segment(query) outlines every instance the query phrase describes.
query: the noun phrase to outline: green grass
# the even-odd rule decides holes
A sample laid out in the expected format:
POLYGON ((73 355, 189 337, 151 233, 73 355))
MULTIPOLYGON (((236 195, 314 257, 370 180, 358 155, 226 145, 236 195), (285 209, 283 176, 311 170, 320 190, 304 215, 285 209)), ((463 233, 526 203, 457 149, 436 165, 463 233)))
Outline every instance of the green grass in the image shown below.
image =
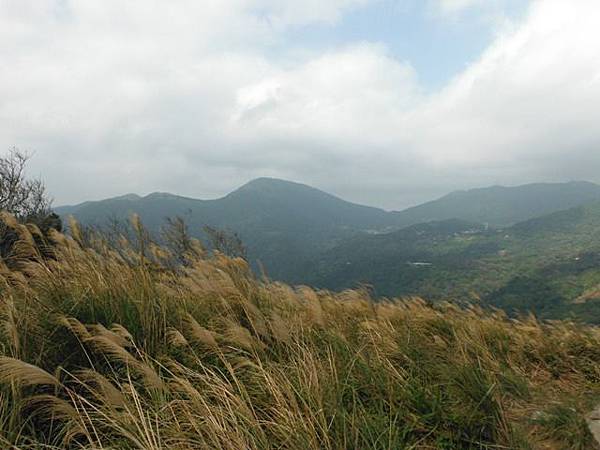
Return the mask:
POLYGON ((542 432, 549 437, 565 443, 569 449, 578 450, 582 450, 594 448, 594 440, 588 428, 585 420, 577 409, 564 405, 551 405, 534 418, 533 422, 539 426, 542 432))
POLYGON ((583 416, 600 390, 600 330, 565 322, 543 323, 529 317, 514 321, 501 312, 487 313, 476 307, 461 309, 448 303, 431 306, 418 299, 373 303, 365 291, 326 292, 255 279, 244 260, 205 254, 197 244, 188 252, 185 267, 173 267, 168 250, 148 244, 145 253, 125 242, 118 248, 107 247, 100 238, 82 245, 76 227, 72 238, 54 234, 55 259, 41 259, 27 229, 21 227, 20 257, 0 266, 0 330, 0 436, 2 448, 230 449, 539 449, 590 448, 589 435, 583 425, 583 416))

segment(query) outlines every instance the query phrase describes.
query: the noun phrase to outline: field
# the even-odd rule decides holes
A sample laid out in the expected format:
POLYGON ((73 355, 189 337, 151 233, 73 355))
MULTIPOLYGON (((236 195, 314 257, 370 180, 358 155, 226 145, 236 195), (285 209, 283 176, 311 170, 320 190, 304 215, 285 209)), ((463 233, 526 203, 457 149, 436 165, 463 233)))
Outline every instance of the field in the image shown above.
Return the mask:
POLYGON ((137 239, 109 244, 99 236, 86 236, 72 223, 72 238, 54 232, 48 240, 32 226, 19 225, 6 215, 3 224, 15 237, 11 254, 0 266, 1 305, 0 378, 0 436, 2 448, 39 449, 368 449, 594 449, 584 417, 600 397, 600 330, 567 322, 541 322, 530 316, 510 320, 503 312, 428 303, 417 298, 373 303, 366 292, 358 290, 336 293, 286 285, 255 277, 244 260, 206 252, 199 243, 191 240, 182 253, 147 242, 142 225, 134 221, 137 239))

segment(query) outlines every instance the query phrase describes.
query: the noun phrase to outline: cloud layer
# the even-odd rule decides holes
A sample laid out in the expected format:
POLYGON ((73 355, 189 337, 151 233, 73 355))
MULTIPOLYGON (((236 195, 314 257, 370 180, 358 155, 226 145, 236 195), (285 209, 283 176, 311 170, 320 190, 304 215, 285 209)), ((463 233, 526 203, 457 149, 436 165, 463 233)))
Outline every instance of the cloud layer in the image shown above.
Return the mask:
MULTIPOLYGON (((0 50, 6 70, 0 71, 0 149, 15 145, 34 152, 34 171, 43 175, 60 204, 130 192, 170 191, 192 196, 218 196, 256 176, 277 176, 306 182, 358 201, 395 209, 460 187, 545 180, 589 179, 598 181, 600 129, 595 123, 600 114, 600 5, 594 0, 537 0, 522 22, 502 31, 481 57, 438 92, 427 92, 409 61, 398 60, 381 42, 348 42, 345 46, 317 51, 291 46, 286 54, 274 56, 270 50, 281 42, 286 29, 314 23, 335 24, 349 11, 366 6, 367 0, 298 1, 248 0, 190 1, 44 1, 25 0, 0 3, 0 50)), ((440 0, 440 7, 453 12, 474 2, 463 0, 440 0)))

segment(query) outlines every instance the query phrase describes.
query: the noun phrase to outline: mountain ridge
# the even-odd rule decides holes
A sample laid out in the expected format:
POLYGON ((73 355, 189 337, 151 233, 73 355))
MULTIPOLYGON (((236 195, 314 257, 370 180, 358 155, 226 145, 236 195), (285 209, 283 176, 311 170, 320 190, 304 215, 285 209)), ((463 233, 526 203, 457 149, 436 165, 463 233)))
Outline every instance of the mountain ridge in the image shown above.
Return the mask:
POLYGON ((299 275, 322 254, 349 239, 363 234, 382 235, 422 223, 456 220, 472 223, 489 224, 490 228, 508 226, 548 214, 600 200, 600 186, 588 182, 566 183, 542 183, 512 187, 496 187, 456 192, 427 203, 403 211, 395 212, 349 202, 326 192, 307 185, 274 178, 263 177, 251 181, 222 197, 208 201, 161 192, 152 193, 143 197, 133 194, 54 209, 61 216, 74 215, 82 224, 98 225, 106 222, 107 218, 126 220, 135 211, 151 232, 158 232, 167 217, 181 216, 189 226, 192 236, 201 237, 205 225, 236 232, 248 247, 249 260, 254 267, 263 266, 271 277, 285 281, 304 282, 299 275))
POLYGON ((485 223, 498 227, 509 226, 533 218, 595 201, 600 199, 600 185, 586 181, 571 181, 563 183, 534 183, 515 186, 494 186, 455 191, 434 200, 399 211, 393 211, 404 225, 409 225, 431 220, 445 220, 453 218, 460 218, 471 221, 485 223))
MULTIPOLYGON (((339 200, 352 205, 360 206, 399 215, 452 199, 462 199, 466 196, 512 192, 521 192, 525 190, 533 190, 537 193, 540 188, 547 189, 562 189, 571 187, 584 188, 588 191, 584 195, 600 199, 600 185, 589 181, 579 180, 564 182, 542 182, 521 184, 513 186, 496 185, 451 191, 443 196, 403 209, 385 209, 349 201, 330 193, 303 183, 271 177, 259 177, 245 183, 239 187, 224 195, 213 199, 206 199, 181 195, 168 192, 155 191, 145 195, 140 195, 136 193, 128 193, 123 195, 93 200, 72 204, 60 205, 54 208, 57 212, 74 209, 86 204, 103 202, 115 200, 136 201, 157 197, 184 199, 192 201, 207 202, 219 201, 231 197, 252 192, 259 193, 272 192, 274 188, 296 188, 326 196, 330 198, 339 200)), ((556 207, 556 211, 569 208, 556 207)), ((579 204, 585 204, 588 200, 584 200, 579 204)))

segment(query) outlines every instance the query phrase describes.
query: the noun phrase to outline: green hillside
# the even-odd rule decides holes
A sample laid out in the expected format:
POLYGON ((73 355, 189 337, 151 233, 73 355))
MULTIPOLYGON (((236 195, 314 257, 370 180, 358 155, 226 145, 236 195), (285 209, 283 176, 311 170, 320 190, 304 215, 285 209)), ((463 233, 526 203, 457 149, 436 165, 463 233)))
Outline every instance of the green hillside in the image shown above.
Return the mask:
POLYGON ((72 214, 83 224, 103 224, 112 216, 126 221, 132 213, 137 213, 148 228, 156 233, 164 223, 166 217, 180 216, 184 218, 194 236, 201 237, 203 226, 208 225, 237 232, 248 248, 249 258, 254 264, 258 259, 271 276, 278 279, 290 279, 297 268, 297 263, 313 256, 323 248, 334 245, 338 240, 351 236, 359 231, 374 229, 380 230, 393 225, 394 216, 380 209, 354 204, 308 186, 276 179, 261 178, 251 182, 222 198, 214 200, 199 200, 162 193, 156 193, 143 197, 132 195, 95 202, 88 202, 77 206, 57 208, 57 212, 63 216, 72 214))
POLYGON ((600 203, 594 203, 523 222, 504 229, 489 230, 467 223, 448 221, 414 226, 392 233, 377 236, 363 235, 350 239, 323 253, 316 263, 306 267, 306 279, 310 284, 335 289, 351 287, 361 284, 370 285, 378 296, 395 296, 418 295, 434 300, 445 299, 479 301, 511 311, 532 311, 542 317, 554 318, 571 316, 600 324, 600 203))
MULTIPOLYGON (((204 225, 237 232, 247 246, 249 259, 256 270, 259 260, 272 278, 301 283, 316 279, 308 269, 328 250, 340 245, 342 254, 352 252, 344 249, 343 242, 362 233, 379 234, 396 230, 419 223, 453 219, 497 225, 510 224, 600 199, 600 186, 584 182, 557 184, 535 184, 509 188, 495 187, 452 193, 438 200, 399 212, 387 212, 383 210, 351 203, 306 185, 270 178, 261 178, 251 182, 222 198, 214 200, 200 200, 163 193, 156 193, 143 197, 132 194, 121 197, 55 209, 62 216, 72 214, 83 224, 104 224, 110 217, 125 220, 133 213, 138 213, 146 226, 152 231, 158 232, 166 217, 182 216, 195 237, 201 237, 204 225)), ((386 261, 399 250, 394 236, 412 238, 409 231, 388 237, 373 237, 373 249, 368 249, 371 240, 360 238, 349 245, 364 245, 356 257, 373 253, 374 274, 368 278, 368 271, 360 270, 351 277, 334 275, 334 280, 342 280, 344 285, 367 278, 378 281, 377 285, 397 286, 399 279, 405 283, 404 289, 412 289, 413 275, 405 278, 404 273, 390 267, 382 270, 378 261, 386 261), (377 243, 381 242, 392 242, 381 249, 377 243)), ((332 266, 320 264, 322 270, 316 280, 327 280, 325 284, 338 286, 338 282, 332 283, 328 273, 338 269, 336 261, 332 266)), ((409 257, 419 259, 423 246, 419 246, 409 257)), ((462 257, 447 262, 461 264, 462 257)), ((423 275, 415 270, 416 279, 423 275)), ((402 253, 407 249, 400 243, 402 253)), ((427 244, 427 234, 422 239, 427 244)))
POLYGON ((464 220, 488 224, 497 227, 506 226, 547 214, 600 200, 600 186, 587 182, 571 182, 569 183, 542 183, 511 187, 496 186, 484 188, 453 192, 437 200, 420 205, 397 213, 398 220, 406 226, 429 221, 439 221, 457 218, 464 220))

